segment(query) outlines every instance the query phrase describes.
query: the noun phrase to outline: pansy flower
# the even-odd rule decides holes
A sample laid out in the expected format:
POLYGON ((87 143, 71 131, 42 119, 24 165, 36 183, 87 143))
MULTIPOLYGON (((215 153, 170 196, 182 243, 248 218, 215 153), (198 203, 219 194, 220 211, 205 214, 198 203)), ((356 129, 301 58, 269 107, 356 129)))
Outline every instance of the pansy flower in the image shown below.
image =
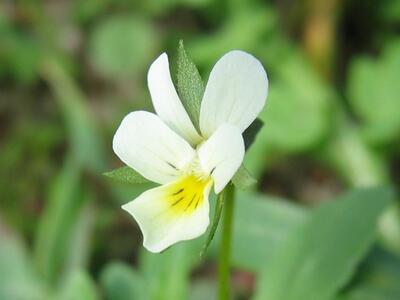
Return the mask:
POLYGON ((199 118, 199 131, 195 127, 180 100, 171 78, 167 54, 163 53, 153 62, 148 73, 148 85, 156 114, 143 111, 130 112, 123 120, 113 138, 113 149, 120 159, 147 179, 161 185, 143 192, 139 197, 121 207, 135 218, 143 234, 143 246, 151 252, 160 252, 177 242, 196 238, 205 232, 209 224, 209 194, 212 186, 216 194, 220 193, 230 181, 242 163, 245 152, 245 148, 242 133, 256 118, 265 104, 268 88, 268 81, 266 73, 260 62, 250 54, 236 50, 227 53, 216 63, 211 72, 202 99, 199 118))

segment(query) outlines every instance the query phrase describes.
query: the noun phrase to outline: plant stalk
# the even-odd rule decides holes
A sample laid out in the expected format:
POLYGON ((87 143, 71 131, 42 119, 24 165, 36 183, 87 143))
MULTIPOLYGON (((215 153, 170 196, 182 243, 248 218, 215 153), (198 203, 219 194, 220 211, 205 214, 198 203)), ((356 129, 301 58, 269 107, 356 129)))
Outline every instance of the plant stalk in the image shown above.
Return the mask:
POLYGON ((223 216, 222 229, 222 235, 219 254, 218 277, 219 288, 218 297, 219 300, 228 300, 230 296, 230 271, 231 253, 232 233, 233 225, 234 199, 235 195, 234 191, 234 187, 231 183, 223 190, 224 204, 223 216))

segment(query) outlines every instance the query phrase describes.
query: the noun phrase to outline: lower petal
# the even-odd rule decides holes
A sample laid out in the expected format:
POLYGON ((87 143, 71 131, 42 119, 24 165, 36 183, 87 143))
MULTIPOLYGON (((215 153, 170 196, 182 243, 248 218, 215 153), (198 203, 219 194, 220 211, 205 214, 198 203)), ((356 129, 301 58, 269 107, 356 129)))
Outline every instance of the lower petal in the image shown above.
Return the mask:
POLYGON ((209 224, 209 206, 208 197, 212 181, 211 179, 202 179, 189 175, 180 178, 172 183, 148 190, 132 201, 122 206, 122 208, 131 214, 137 222, 143 234, 144 239, 143 244, 145 248, 152 252, 160 252, 172 245, 180 241, 192 239, 202 235, 206 230, 209 224))

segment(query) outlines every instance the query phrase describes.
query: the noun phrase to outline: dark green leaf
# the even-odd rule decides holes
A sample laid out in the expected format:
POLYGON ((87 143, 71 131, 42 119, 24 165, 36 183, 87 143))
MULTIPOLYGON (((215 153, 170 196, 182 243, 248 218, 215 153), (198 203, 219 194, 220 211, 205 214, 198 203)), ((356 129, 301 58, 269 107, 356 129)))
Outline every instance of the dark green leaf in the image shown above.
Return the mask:
POLYGON ((242 164, 232 179, 232 182, 238 189, 245 190, 253 186, 257 183, 257 181, 249 172, 243 164, 242 164))
POLYGON ((377 219, 393 198, 393 194, 390 190, 382 188, 372 188, 356 190, 345 195, 336 200, 323 205, 313 213, 307 221, 293 232, 270 260, 266 261, 259 283, 256 299, 284 300, 327 300, 332 298, 337 292, 349 279, 360 261, 373 242, 377 226, 377 219))
POLYGON ((148 183, 149 181, 133 169, 127 166, 126 166, 104 173, 103 174, 103 175, 111 179, 122 183, 135 184, 148 183))
POLYGON ((187 54, 184 48, 182 39, 179 44, 178 54, 177 71, 177 90, 183 105, 195 127, 199 130, 199 119, 201 103, 204 91, 204 85, 201 78, 196 66, 187 54))
POLYGON ((257 118, 243 133, 243 137, 246 151, 252 145, 255 140, 257 135, 264 125, 264 123, 261 119, 257 118))

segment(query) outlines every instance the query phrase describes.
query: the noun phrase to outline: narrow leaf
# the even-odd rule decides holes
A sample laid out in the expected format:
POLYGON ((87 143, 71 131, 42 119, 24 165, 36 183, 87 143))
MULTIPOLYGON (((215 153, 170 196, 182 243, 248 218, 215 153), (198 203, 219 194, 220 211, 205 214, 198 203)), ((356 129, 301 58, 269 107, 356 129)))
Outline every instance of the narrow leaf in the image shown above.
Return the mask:
POLYGON ((149 182, 149 180, 145 178, 136 171, 128 166, 126 166, 104 173, 103 174, 103 175, 115 181, 122 182, 120 183, 137 184, 145 183, 149 182))
POLYGON ((264 124, 264 123, 261 119, 257 118, 243 133, 243 135, 245 146, 246 152, 253 143, 258 133, 262 128, 264 124))
POLYGON ((201 103, 204 91, 204 85, 198 70, 196 66, 187 54, 184 48, 184 46, 182 39, 179 43, 178 53, 177 72, 177 90, 183 105, 195 127, 199 130, 199 119, 201 103))
POLYGON ((216 230, 217 230, 225 200, 226 196, 226 193, 225 188, 218 196, 216 203, 216 206, 212 225, 211 226, 206 240, 201 251, 200 256, 201 257, 203 257, 209 246, 214 237, 216 230))
POLYGON ((232 179, 232 182, 238 189, 245 190, 253 186, 257 183, 257 181, 250 173, 243 164, 242 164, 232 179))

